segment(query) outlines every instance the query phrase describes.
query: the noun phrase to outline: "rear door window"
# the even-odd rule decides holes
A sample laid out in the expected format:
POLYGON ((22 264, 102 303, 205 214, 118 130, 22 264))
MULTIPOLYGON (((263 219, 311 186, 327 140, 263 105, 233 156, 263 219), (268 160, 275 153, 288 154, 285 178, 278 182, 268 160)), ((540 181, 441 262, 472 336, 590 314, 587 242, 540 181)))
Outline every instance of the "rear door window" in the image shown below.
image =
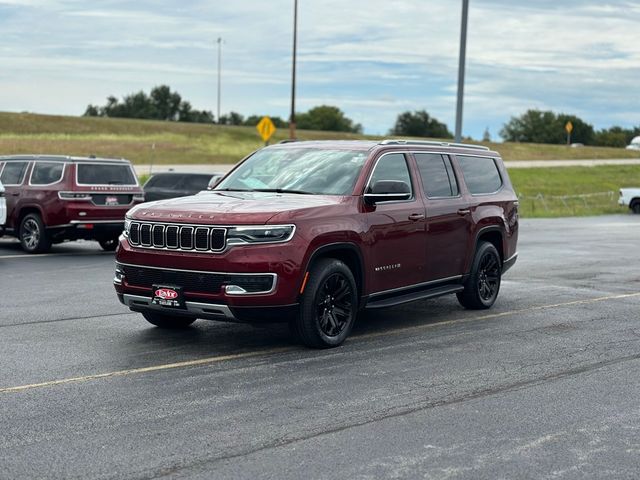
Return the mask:
POLYGON ((21 185, 23 182, 25 174, 27 169, 28 163, 27 161, 21 162, 6 162, 0 176, 0 181, 5 185, 21 185))
POLYGON ((32 185, 44 185, 56 183, 62 179, 64 168, 64 163, 58 162, 36 162, 32 171, 30 183, 32 185))
POLYGON ((182 178, 180 175, 174 174, 157 174, 150 178, 145 187, 146 188, 174 189, 176 189, 178 184, 182 178))
POLYGON ((457 158, 464 176, 465 182, 471 194, 487 194, 497 192, 502 187, 502 180, 496 164, 493 158, 486 157, 464 156, 458 155, 457 158))
POLYGON ((130 166, 128 165, 86 163, 77 163, 77 183, 80 185, 137 185, 136 179, 130 166))
POLYGON ((454 174, 449 157, 440 154, 424 153, 416 153, 415 156, 420 173, 425 194, 431 198, 457 196, 459 192, 457 181, 454 174))

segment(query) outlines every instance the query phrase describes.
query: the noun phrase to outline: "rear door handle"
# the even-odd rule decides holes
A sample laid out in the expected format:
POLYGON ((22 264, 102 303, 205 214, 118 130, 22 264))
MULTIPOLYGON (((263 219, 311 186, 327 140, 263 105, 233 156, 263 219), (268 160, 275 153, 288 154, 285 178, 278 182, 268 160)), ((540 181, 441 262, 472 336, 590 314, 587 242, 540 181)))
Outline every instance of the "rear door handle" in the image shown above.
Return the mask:
POLYGON ((460 209, 456 212, 460 215, 466 215, 471 213, 470 209, 466 208, 467 209, 460 209))
POLYGON ((415 213, 408 215, 408 219, 412 221, 418 221, 426 219, 424 214, 415 213))

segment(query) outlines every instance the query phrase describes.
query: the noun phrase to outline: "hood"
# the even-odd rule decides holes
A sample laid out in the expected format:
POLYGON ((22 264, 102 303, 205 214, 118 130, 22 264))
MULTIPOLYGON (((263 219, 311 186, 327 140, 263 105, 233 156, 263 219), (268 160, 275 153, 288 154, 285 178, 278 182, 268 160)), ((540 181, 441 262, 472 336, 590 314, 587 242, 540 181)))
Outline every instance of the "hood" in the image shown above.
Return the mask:
POLYGON ((189 223, 219 225, 246 224, 266 224, 273 216, 283 213, 296 211, 310 208, 331 206, 340 203, 343 197, 337 196, 306 195, 296 194, 283 194, 267 192, 226 192, 204 191, 196 195, 140 204, 129 211, 127 216, 142 221, 152 221, 178 223, 189 223))

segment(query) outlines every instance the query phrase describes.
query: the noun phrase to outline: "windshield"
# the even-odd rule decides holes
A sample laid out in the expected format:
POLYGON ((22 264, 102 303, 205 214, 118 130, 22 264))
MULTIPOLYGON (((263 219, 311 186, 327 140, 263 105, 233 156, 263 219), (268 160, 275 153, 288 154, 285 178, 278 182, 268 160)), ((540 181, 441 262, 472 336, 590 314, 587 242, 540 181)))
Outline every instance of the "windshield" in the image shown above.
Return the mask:
POLYGON ((258 151, 243 163, 217 186, 214 190, 239 190, 274 191, 331 195, 350 195, 367 156, 367 151, 329 150, 313 148, 271 148, 258 151))
POLYGON ((128 164, 123 165, 111 164, 77 163, 77 183, 80 185, 138 185, 131 168, 128 164))

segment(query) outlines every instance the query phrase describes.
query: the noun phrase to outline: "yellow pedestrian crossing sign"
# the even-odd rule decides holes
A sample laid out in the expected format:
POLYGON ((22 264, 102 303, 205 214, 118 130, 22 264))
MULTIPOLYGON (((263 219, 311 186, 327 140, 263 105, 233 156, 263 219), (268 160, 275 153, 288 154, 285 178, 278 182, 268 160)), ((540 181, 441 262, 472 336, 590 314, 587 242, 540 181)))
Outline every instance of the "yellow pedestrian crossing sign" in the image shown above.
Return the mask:
POLYGON ((256 127, 263 141, 268 142, 269 140, 275 132, 276 128, 269 116, 264 116, 257 125, 256 127))

